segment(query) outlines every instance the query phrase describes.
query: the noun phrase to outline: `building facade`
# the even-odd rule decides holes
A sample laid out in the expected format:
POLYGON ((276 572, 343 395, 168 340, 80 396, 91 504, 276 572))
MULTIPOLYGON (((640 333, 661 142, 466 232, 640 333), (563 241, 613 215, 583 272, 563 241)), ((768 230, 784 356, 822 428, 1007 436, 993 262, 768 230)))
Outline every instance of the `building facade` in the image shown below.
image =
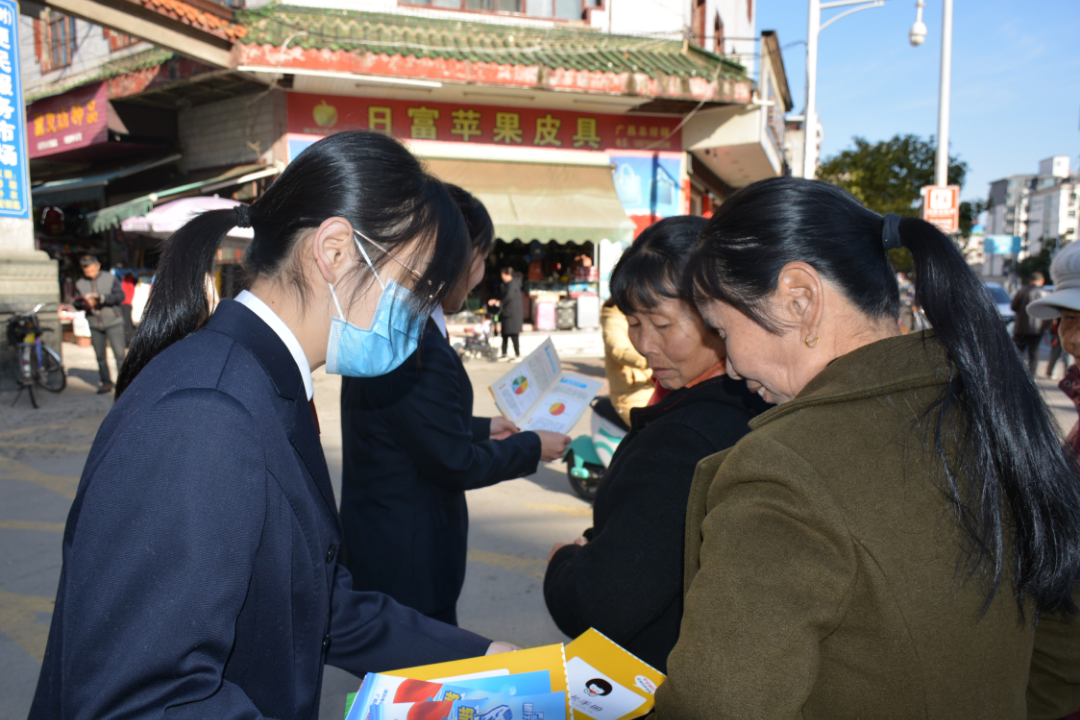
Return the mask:
MULTIPOLYGON (((296 0, 288 5, 250 1, 242 9, 199 0, 139 0, 138 23, 116 15, 111 5, 90 0, 81 18, 62 17, 52 8, 30 7, 22 25, 35 44, 24 43, 34 199, 39 247, 62 260, 62 271, 73 277, 78 253, 95 252, 111 265, 151 269, 160 240, 121 230, 124 222, 174 199, 218 195, 249 202, 303 149, 328 134, 356 128, 384 132, 402 140, 441 178, 465 187, 484 201, 496 222, 498 260, 524 269, 544 266, 529 282, 570 292, 569 269, 589 258, 598 272, 586 272, 587 290, 605 294, 604 280, 625 245, 642 229, 663 216, 708 213, 735 189, 762 178, 784 174, 784 114, 792 105, 776 33, 755 33, 756 0, 336 0, 296 0)), ((240 256, 227 248, 223 262, 240 256)))

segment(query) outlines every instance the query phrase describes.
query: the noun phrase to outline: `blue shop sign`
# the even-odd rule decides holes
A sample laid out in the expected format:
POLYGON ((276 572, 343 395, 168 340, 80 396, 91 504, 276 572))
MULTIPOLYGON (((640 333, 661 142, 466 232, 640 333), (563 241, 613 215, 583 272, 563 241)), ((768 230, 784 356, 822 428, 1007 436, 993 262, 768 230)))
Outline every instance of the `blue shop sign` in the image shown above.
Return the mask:
POLYGON ((28 155, 25 114, 23 107, 18 36, 18 5, 11 0, 0 0, 0 217, 30 218, 28 155))

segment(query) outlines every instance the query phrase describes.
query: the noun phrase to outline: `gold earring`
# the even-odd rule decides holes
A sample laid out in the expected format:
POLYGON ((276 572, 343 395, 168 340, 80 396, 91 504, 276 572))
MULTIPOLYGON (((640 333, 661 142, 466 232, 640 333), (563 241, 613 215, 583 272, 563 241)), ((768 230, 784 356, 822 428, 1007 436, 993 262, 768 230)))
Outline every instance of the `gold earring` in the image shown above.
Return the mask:
POLYGON ((804 343, 810 348, 815 348, 820 338, 816 337, 811 338, 808 334, 804 340, 804 343))

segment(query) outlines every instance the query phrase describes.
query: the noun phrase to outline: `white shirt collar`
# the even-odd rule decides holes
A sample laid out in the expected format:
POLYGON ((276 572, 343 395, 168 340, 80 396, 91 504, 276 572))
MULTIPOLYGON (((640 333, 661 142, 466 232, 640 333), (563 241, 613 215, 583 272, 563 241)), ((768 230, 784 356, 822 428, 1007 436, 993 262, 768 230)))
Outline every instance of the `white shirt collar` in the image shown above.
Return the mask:
POLYGON ((308 401, 313 398, 313 381, 309 362, 301 346, 292 331, 270 307, 259 298, 245 289, 235 299, 253 312, 270 327, 285 345, 293 357, 302 377, 308 401))
POLYGON ((448 339, 448 334, 447 323, 444 311, 441 305, 437 305, 431 313, 430 317, 436 324, 443 336, 448 339))

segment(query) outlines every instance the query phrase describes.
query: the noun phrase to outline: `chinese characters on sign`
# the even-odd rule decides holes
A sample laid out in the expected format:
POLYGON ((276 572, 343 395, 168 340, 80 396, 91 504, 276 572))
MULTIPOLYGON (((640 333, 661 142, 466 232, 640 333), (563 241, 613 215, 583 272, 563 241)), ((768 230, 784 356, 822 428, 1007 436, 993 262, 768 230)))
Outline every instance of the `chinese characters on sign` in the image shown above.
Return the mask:
POLYGON ((28 191, 29 183, 25 120, 22 110, 22 93, 19 63, 18 34, 18 7, 12 0, 0 0, 0 216, 22 218, 29 218, 30 205, 28 191))
POLYGON ((593 151, 621 149, 669 151, 681 149, 677 118, 659 116, 591 114, 569 111, 526 108, 512 108, 413 101, 370 100, 356 97, 325 97, 290 92, 288 102, 288 132, 309 135, 325 135, 349 129, 368 129, 393 135, 401 139, 593 151))
POLYGON ((29 145, 30 157, 35 158, 107 141, 107 125, 108 103, 105 83, 101 83, 33 103, 27 110, 28 122, 30 129, 29 145))
POLYGON ((949 186, 925 186, 922 190, 922 219, 938 227, 943 233, 950 234, 959 232, 959 197, 960 187, 955 185, 949 186))

